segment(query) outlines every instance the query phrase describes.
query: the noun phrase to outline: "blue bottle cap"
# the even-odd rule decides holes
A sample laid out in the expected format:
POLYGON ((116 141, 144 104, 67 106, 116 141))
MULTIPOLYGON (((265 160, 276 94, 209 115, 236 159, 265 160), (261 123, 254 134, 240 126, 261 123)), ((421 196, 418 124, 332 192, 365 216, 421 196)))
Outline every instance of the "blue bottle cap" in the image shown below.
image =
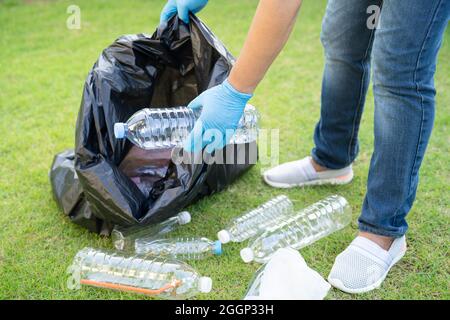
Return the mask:
POLYGON ((222 253, 222 245, 220 241, 215 241, 214 244, 214 251, 213 251, 215 255, 221 255, 222 253))

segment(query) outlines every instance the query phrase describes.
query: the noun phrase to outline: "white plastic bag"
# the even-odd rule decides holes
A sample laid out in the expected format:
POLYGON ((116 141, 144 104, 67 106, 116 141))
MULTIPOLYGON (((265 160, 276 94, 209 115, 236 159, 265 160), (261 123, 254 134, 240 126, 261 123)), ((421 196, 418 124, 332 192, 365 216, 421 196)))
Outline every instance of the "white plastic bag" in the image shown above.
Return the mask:
POLYGON ((244 299, 249 300, 265 299, 270 300, 323 300, 331 287, 329 283, 325 281, 321 275, 314 270, 308 267, 305 261, 298 251, 288 248, 284 248, 278 250, 268 262, 256 274, 244 299))

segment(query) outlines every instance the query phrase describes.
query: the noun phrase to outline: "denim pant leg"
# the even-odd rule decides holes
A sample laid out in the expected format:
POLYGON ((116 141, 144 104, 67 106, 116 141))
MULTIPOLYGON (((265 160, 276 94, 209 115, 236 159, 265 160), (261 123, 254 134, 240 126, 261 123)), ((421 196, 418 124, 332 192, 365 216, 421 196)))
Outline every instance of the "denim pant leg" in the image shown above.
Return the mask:
POLYGON ((367 192, 359 222, 360 230, 393 237, 403 236, 408 227, 405 218, 412 206, 415 197, 418 181, 418 173, 432 129, 434 117, 435 97, 434 78, 437 56, 450 15, 450 0, 412 0, 404 1, 384 0, 381 13, 379 27, 376 32, 372 50, 373 79, 375 102, 375 142, 368 179, 367 192))
POLYGON ((339 169, 350 165, 356 157, 358 150, 357 136, 370 76, 370 56, 375 29, 367 27, 371 14, 367 12, 369 7, 375 5, 380 7, 382 1, 364 0, 329 0, 323 20, 321 38, 325 53, 325 65, 322 84, 321 109, 320 119, 316 126, 314 136, 315 147, 312 151, 312 157, 319 164, 331 169, 339 169))

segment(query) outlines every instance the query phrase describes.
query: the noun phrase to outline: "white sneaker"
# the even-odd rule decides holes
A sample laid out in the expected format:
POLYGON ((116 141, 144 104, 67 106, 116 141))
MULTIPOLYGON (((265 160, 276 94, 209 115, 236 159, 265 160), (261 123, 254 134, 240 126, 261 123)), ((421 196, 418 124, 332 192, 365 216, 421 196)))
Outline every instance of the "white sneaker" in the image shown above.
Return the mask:
POLYGON ((328 281, 332 286, 345 292, 354 294, 367 292, 377 288, 381 285, 390 270, 404 255, 406 251, 406 243, 405 236, 395 239, 388 251, 385 250, 372 241, 364 237, 358 236, 342 253, 337 256, 333 266, 328 277, 328 281))
POLYGON ((288 162, 270 169, 263 173, 263 178, 266 183, 273 187, 280 188, 287 188, 303 186, 321 185, 326 184, 340 185, 349 183, 353 178, 353 171, 351 165, 342 169, 334 170, 331 169, 317 173, 313 166, 311 157, 306 157, 306 158, 292 162, 288 162))

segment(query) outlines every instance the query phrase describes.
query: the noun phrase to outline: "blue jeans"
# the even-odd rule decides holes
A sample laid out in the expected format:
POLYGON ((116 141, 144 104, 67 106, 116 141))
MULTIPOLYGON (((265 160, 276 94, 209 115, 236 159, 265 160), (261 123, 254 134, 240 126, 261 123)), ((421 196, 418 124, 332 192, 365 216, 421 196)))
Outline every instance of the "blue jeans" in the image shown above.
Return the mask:
POLYGON ((399 237, 405 234, 408 226, 405 217, 412 207, 418 183, 418 173, 433 126, 435 102, 434 78, 437 56, 445 30, 450 18, 450 0, 386 0, 382 1, 356 0, 329 0, 323 22, 321 38, 325 51, 326 60, 322 86, 321 117, 315 129, 314 139, 315 147, 312 151, 312 157, 319 164, 330 169, 339 169, 349 165, 355 160, 358 152, 357 136, 370 76, 370 70, 372 64, 375 110, 374 149, 371 160, 366 193, 359 222, 360 230, 386 236, 399 237), (366 11, 371 4, 381 7, 378 28, 370 28, 370 15, 366 11))

